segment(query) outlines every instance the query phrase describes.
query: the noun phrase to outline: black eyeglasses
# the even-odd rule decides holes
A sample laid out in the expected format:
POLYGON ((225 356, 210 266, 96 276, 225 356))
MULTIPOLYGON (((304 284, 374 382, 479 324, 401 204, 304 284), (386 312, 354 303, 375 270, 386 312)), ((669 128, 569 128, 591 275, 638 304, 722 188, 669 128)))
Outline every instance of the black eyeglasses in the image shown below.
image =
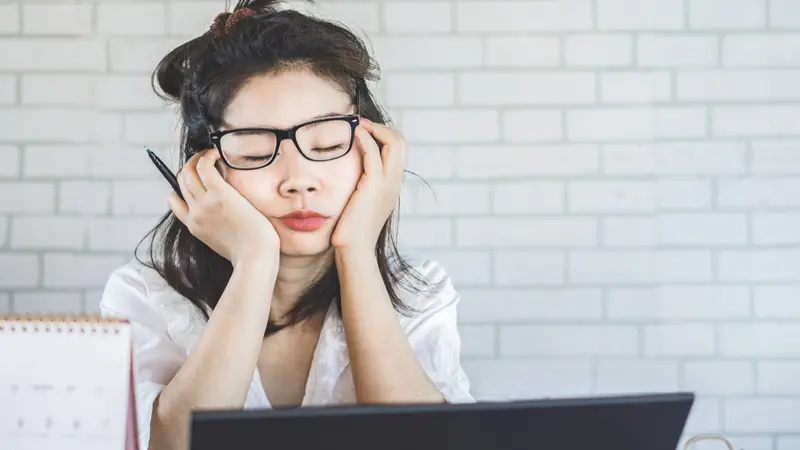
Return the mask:
POLYGON ((275 159, 282 141, 290 138, 303 157, 312 161, 328 161, 344 157, 353 147, 355 130, 360 123, 357 88, 355 114, 320 118, 300 124, 288 129, 278 129, 254 127, 231 129, 220 131, 212 131, 209 127, 209 137, 220 153, 223 161, 228 167, 238 170, 254 170, 269 166, 275 159))

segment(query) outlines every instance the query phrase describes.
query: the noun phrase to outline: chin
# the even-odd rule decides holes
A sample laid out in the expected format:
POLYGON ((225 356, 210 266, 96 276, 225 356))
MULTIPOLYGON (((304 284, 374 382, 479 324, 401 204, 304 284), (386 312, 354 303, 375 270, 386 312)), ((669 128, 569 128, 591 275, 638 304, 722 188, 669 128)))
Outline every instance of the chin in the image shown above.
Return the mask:
POLYGON ((324 233, 301 233, 292 232, 280 234, 281 248, 281 254, 289 256, 316 256, 326 252, 331 249, 330 236, 324 233))

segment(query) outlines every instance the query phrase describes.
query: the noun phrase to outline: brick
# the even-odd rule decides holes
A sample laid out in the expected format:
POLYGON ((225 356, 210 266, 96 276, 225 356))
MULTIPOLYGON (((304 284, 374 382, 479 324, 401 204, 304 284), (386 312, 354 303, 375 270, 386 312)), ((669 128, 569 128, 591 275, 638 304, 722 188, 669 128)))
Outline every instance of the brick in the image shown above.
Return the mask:
POLYGON ((573 212, 646 212, 654 210, 653 183, 637 181, 574 181, 567 184, 567 197, 568 211, 573 212))
POLYGON ((702 209, 711 207, 712 203, 712 193, 710 181, 704 180, 658 180, 655 187, 656 203, 659 210, 680 209, 702 209))
POLYGON ((722 355, 733 357, 756 357, 760 358, 781 357, 797 357, 800 353, 800 325, 795 323, 761 322, 762 323, 732 324, 721 324, 719 332, 722 355))
POLYGON ((569 259, 569 280, 571 284, 648 284, 656 282, 668 282, 672 283, 709 281, 712 277, 711 253, 704 251, 674 250, 661 250, 657 252, 639 251, 640 250, 612 251, 581 250, 571 252, 569 259))
POLYGON ((780 319, 783 318, 800 317, 800 304, 796 300, 800 294, 800 286, 792 285, 768 285, 754 287, 754 304, 753 308, 755 317, 780 319))
POLYGON ((800 436, 776 436, 776 450, 792 450, 800 447, 800 436))
POLYGON ((555 37, 509 36, 486 36, 485 41, 486 48, 484 58, 485 65, 491 67, 505 67, 509 68, 522 67, 554 67, 559 65, 561 60, 561 45, 559 39, 555 37))
POLYGON ((461 341, 461 358, 494 356, 495 340, 495 328, 490 325, 459 325, 459 333, 461 341))
POLYGON ((769 0, 769 25, 773 28, 796 28, 800 27, 800 6, 795 0, 769 0))
POLYGON ((569 35, 564 40, 564 64, 568 67, 605 67, 628 66, 633 62, 633 40, 631 36, 619 35, 585 34, 587 35, 569 35))
MULTIPOLYGON (((450 3, 438 3, 426 1, 420 1, 404 2, 389 2, 384 4, 384 27, 387 33, 409 33, 414 34, 447 32, 453 29, 452 11, 453 7, 450 3)), ((358 6, 364 3, 357 3, 358 6)))
POLYGON ((83 218, 63 217, 51 217, 37 216, 35 217, 18 217, 12 218, 11 227, 11 247, 17 249, 81 249, 84 244, 84 238, 86 226, 83 218))
POLYGON ((97 289, 91 289, 87 290, 84 296, 83 309, 83 314, 96 315, 102 314, 101 313, 99 305, 101 300, 104 289, 101 288, 97 289))
MULTIPOLYGON (((319 2, 316 9, 322 15, 328 19, 343 23, 346 26, 363 35, 377 33, 381 27, 380 13, 378 3, 374 2, 352 1, 345 1, 332 3, 328 2, 319 2)), ((389 4, 387 4, 383 16, 387 16, 389 4)), ((416 22, 422 21, 422 17, 417 17, 416 22)), ((386 26, 390 23, 386 21, 386 26)))
POLYGON ((93 119, 94 121, 94 126, 91 130, 90 139, 94 142, 108 143, 117 144, 122 138, 123 121, 121 113, 111 112, 98 112, 93 119))
POLYGON ((496 141, 500 136, 499 116, 497 111, 486 109, 460 109, 458 110, 406 110, 402 117, 404 137, 411 143, 419 142, 440 144, 489 142, 496 141))
POLYGON ((602 242, 604 246, 611 247, 646 247, 655 245, 658 242, 656 230, 656 220, 651 217, 615 217, 602 219, 602 242))
POLYGON ((800 65, 800 34, 776 34, 765 35, 747 34, 726 36, 722 42, 722 64, 726 67, 746 67, 757 68, 766 67, 770 68, 800 65))
POLYGON ((703 137, 707 135, 706 124, 706 114, 704 109, 700 107, 662 107, 658 108, 612 108, 577 110, 571 110, 566 113, 567 133, 569 139, 594 141, 603 140, 632 140, 703 137))
POLYGON ((746 156, 747 150, 745 143, 735 142, 680 142, 679 141, 642 144, 616 144, 603 146, 604 172, 617 175, 635 174, 684 175, 719 174, 741 174, 746 172, 747 168, 746 156))
POLYGON ((599 168, 599 157, 597 147, 592 145, 542 145, 530 146, 502 146, 488 147, 482 146, 462 147, 457 150, 455 157, 456 172, 460 178, 501 178, 524 177, 534 175, 576 175, 597 173, 599 168), (487 159, 486 155, 493 155, 487 159))
POLYGON ((450 219, 418 219, 404 218, 400 223, 399 227, 402 244, 409 247, 449 247, 453 245, 452 227, 452 223, 450 219))
POLYGON ((104 35, 162 35, 166 33, 166 5, 159 3, 102 3, 97 5, 97 22, 98 33, 104 35))
POLYGON ((638 333, 636 327, 630 326, 567 325, 501 325, 500 330, 500 351, 503 356, 629 356, 638 354, 638 333))
POLYGON ((5 293, 0 293, 0 314, 9 315, 11 311, 10 295, 5 293))
POLYGON ((752 218, 753 236, 754 243, 760 245, 800 243, 800 229, 796 228, 800 225, 800 214, 792 212, 755 213, 752 218))
POLYGON ((20 8, 20 4, 14 3, 10 4, 0 5, 0 34, 17 34, 20 30, 21 15, 20 8))
POLYGON ((720 71, 686 72, 679 72, 677 79, 677 95, 680 100, 715 101, 769 101, 796 100, 800 99, 800 89, 796 82, 800 75, 800 71, 735 70, 718 70, 720 71))
POLYGON ((153 91, 149 76, 141 75, 109 75, 96 79, 94 87, 94 103, 103 108, 124 109, 136 109, 159 108, 165 104, 153 91))
POLYGON ((91 215, 104 214, 108 213, 110 208, 110 187, 109 183, 100 181, 77 181, 63 181, 59 183, 58 192, 58 211, 66 213, 75 213, 91 215))
POLYGON ((673 392, 677 390, 678 384, 678 367, 676 363, 671 361, 641 361, 619 360, 607 360, 598 362, 597 369, 597 381, 596 394, 602 395, 629 394, 633 392, 673 392))
POLYGON ((469 323, 474 322, 501 323, 506 322, 567 320, 594 321, 603 318, 603 309, 602 292, 598 289, 582 289, 539 288, 535 289, 464 289, 460 291, 462 298, 459 308, 459 317, 461 321, 469 323))
POLYGON ((770 137, 785 136, 800 136, 800 130, 792 119, 792 115, 800 114, 800 107, 789 105, 772 105, 770 106, 720 106, 712 108, 713 133, 718 136, 738 137, 745 136, 766 136, 770 137))
POLYGON ((389 74, 386 79, 386 104, 391 107, 416 106, 447 106, 455 103, 455 78, 454 74, 420 73, 408 73, 406 74, 389 74))
POLYGON ((709 395, 734 395, 753 392, 755 383, 751 363, 744 361, 688 361, 684 363, 682 389, 698 392, 709 395))
POLYGON ((597 0, 597 27, 602 30, 673 30, 682 28, 684 24, 683 0, 597 0))
POLYGON ((723 213, 675 213, 671 214, 661 214, 658 218, 659 243, 666 245, 700 245, 709 246, 733 244, 743 244, 747 242, 747 218, 745 214, 723 213))
POLYGON ((125 258, 121 256, 59 253, 44 254, 44 286, 48 288, 76 288, 99 287, 104 286, 111 272, 124 263, 125 258))
POLYGON ((697 285, 672 285, 652 288, 616 288, 609 291, 607 302, 607 317, 614 320, 701 320, 747 318, 750 316, 750 302, 748 289, 743 286, 697 285))
POLYGON ((671 100, 671 85, 670 74, 663 72, 649 72, 645 73, 631 72, 615 72, 601 74, 601 102, 606 103, 642 103, 663 102, 671 100))
POLYGON ((563 182, 557 181, 506 181, 493 184, 492 209, 492 214, 539 214, 560 213, 565 211, 565 187, 563 182))
POLYGON ((125 116, 125 130, 124 135, 125 141, 132 143, 137 143, 149 145, 164 143, 177 142, 179 138, 178 118, 172 113, 167 113, 130 113, 125 116))
POLYGON ((685 426, 684 433, 688 433, 688 435, 692 435, 718 432, 722 429, 721 414, 720 416, 721 406, 721 401, 717 399, 700 397, 696 399, 691 409, 685 426))
POLYGON ((763 28, 766 24, 766 0, 745 0, 738 2, 735 8, 729 8, 730 4, 723 0, 689 0, 689 23, 691 29, 710 29, 714 30, 727 29, 734 29, 738 31, 745 29, 763 28))
POLYGON ((118 218, 93 218, 88 225, 88 247, 90 250, 107 251, 124 251, 128 252, 133 251, 141 240, 157 223, 157 218, 139 219, 126 218, 122 219, 118 218))
POLYGON ((27 253, 3 252, 0 256, 0 288, 28 288, 37 286, 39 282, 39 259, 35 254, 27 253))
POLYGON ((92 5, 88 4, 70 5, 45 5, 29 4, 22 7, 22 30, 23 34, 42 35, 90 35, 92 31, 92 5))
POLYGON ((461 31, 484 32, 551 31, 587 30, 593 26, 592 7, 590 0, 570 0, 558 2, 522 2, 500 1, 456 2, 456 30, 461 31))
POLYGON ((761 281, 765 282, 778 281, 795 281, 797 278, 794 264, 800 263, 800 252, 794 249, 761 250, 733 250, 720 252, 718 256, 719 278, 724 281, 761 281))
POLYGON ((88 174, 88 159, 89 147, 81 145, 30 145, 24 150, 23 169, 23 176, 28 177, 59 177, 59 178, 84 176, 88 174))
POLYGON ((0 109, 0 123, 4 123, 4 131, 0 137, 0 142, 16 142, 23 141, 31 143, 56 142, 71 143, 90 142, 94 133, 93 128, 97 126, 96 115, 92 110, 70 108, 72 109, 0 109))
POLYGON ((793 398, 737 398, 727 400, 725 404, 724 416, 726 429, 734 429, 740 432, 755 432, 784 433, 796 432, 797 426, 795 419, 800 412, 800 404, 793 398))
POLYGON ((512 110, 504 113, 502 117, 502 132, 504 140, 511 143, 552 141, 561 140, 564 135, 563 115, 560 111, 548 110, 512 110), (532 127, 531 124, 537 124, 532 127))
POLYGON ((800 173, 800 140, 789 141, 778 140, 774 141, 755 141, 751 144, 752 150, 751 172, 755 174, 765 174, 780 175, 800 173))
POLYGON ((53 212, 55 209, 55 189, 52 183, 0 182, 0 213, 36 213, 53 212))
POLYGON ((491 258, 489 252, 473 251, 428 250, 421 253, 423 257, 437 262, 444 267, 444 268, 451 277, 457 289, 460 290, 462 286, 474 286, 486 285, 491 282, 492 274, 491 258))
POLYGON ((757 178, 744 178, 742 179, 720 180, 718 186, 718 205, 725 207, 757 207, 761 208, 768 207, 787 207, 800 205, 800 198, 798 194, 800 190, 800 181, 790 178, 761 179, 757 178))
POLYGON ((14 75, 0 75, 0 105, 6 105, 15 104, 17 101, 17 77, 14 75))
POLYGON ((82 295, 75 292, 30 291, 28 292, 18 292, 14 294, 14 314, 75 314, 80 312, 82 295))
POLYGON ((687 356, 712 355, 715 351, 716 344, 715 337, 715 331, 713 325, 703 324, 659 324, 643 326, 644 344, 644 355, 649 356, 687 356))
POLYGON ((20 164, 21 158, 19 149, 17 147, 0 145, 0 159, 3 163, 0 166, 0 177, 15 177, 19 175, 20 171, 20 164))
POLYGON ((459 246, 464 248, 477 247, 517 248, 524 247, 575 247, 592 246, 596 244, 597 236, 597 223, 595 219, 589 218, 543 218, 539 219, 523 218, 457 218, 456 223, 457 242, 459 246))
POLYGON ((94 78, 83 75, 23 75, 21 83, 21 100, 22 104, 51 106, 56 105, 64 105, 85 106, 93 103, 93 94, 94 78))
POLYGON ((473 214, 487 214, 490 209, 489 205, 490 199, 490 185, 471 183, 461 183, 457 184, 449 183, 447 184, 430 184, 430 188, 424 185, 417 185, 413 199, 413 214, 426 215, 450 215, 473 214))
POLYGON ((800 376, 800 363, 793 361, 782 362, 774 361, 759 361, 757 364, 757 378, 758 382, 757 387, 758 392, 764 394, 800 394, 800 387, 796 382, 798 376, 800 376))
MULTIPOLYGON (((88 172, 92 177, 101 178, 126 179, 136 178, 138 179, 151 177, 154 181, 160 176, 142 147, 132 147, 114 148, 114 146, 99 146, 89 148, 89 165, 88 172)), ((146 146, 157 153, 168 167, 175 172, 177 168, 177 149, 166 154, 159 150, 159 146, 151 146, 146 146)))
POLYGON ((167 30, 169 34, 190 37, 197 36, 207 31, 212 23, 217 14, 221 13, 223 8, 218 3, 203 1, 182 1, 167 4, 167 30))
POLYGON ((466 105, 543 105, 579 104, 595 102, 595 78, 593 74, 585 73, 535 73, 513 72, 481 72, 479 73, 465 73, 459 76, 457 88, 460 102, 466 105))
POLYGON ((374 55, 381 63, 382 70, 439 69, 451 69, 479 67, 483 59, 483 48, 481 39, 476 37, 440 37, 383 37, 374 39, 374 55))
POLYGON ((670 68, 674 67, 680 68, 716 67, 718 59, 718 46, 716 37, 700 36, 658 35, 643 35, 638 37, 637 46, 637 66, 644 68, 670 68))
POLYGON ((0 41, 0 58, 3 62, 4 69, 14 71, 47 71, 72 72, 101 71, 105 69, 105 47, 103 42, 99 40, 52 38, 9 38, 0 41))
POLYGON ((128 37, 124 38, 107 38, 110 69, 115 72, 144 73, 148 75, 152 73, 159 61, 175 48, 183 43, 183 40, 146 37, 128 37))
POLYGON ((415 173, 427 180, 452 178, 455 173, 454 152, 453 148, 419 145, 413 145, 408 151, 407 170, 415 173))
POLYGON ((4 247, 9 240, 10 218, 6 217, 0 216, 0 248, 4 247))
POLYGON ((591 363, 588 359, 579 361, 573 360, 548 360, 544 361, 526 360, 497 360, 467 361, 463 363, 465 371, 470 374, 471 392, 478 398, 494 400, 504 400, 569 395, 589 395, 592 391, 592 372, 591 363))
POLYGON ((171 189, 166 182, 154 181, 145 181, 118 181, 113 183, 111 192, 112 200, 112 213, 115 215, 152 215, 167 213, 168 207, 166 202, 171 189))
POLYGON ((497 286, 512 285, 520 286, 543 285, 563 285, 566 280, 566 254, 562 252, 549 251, 539 252, 509 251, 497 251, 495 255, 495 266, 496 282, 497 286))

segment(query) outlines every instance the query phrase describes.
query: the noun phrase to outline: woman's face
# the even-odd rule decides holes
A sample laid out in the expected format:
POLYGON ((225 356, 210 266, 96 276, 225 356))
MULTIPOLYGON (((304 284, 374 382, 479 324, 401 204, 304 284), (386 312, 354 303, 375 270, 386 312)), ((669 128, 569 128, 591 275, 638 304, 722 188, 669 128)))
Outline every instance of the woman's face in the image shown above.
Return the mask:
MULTIPOLYGON (((269 166, 255 170, 234 170, 221 164, 220 168, 225 179, 270 221, 279 234, 282 254, 298 256, 319 255, 330 248, 331 236, 339 217, 355 189, 363 170, 361 152, 356 142, 346 155, 337 159, 321 162, 309 160, 303 157, 290 139, 282 141, 275 159, 269 166), (286 216, 299 211, 318 213, 328 218, 314 221, 293 219, 286 216)), ((286 71, 279 74, 258 76, 250 80, 238 91, 225 112, 224 120, 231 128, 258 127, 286 129, 324 115, 347 115, 355 112, 349 96, 329 82, 305 71, 286 71)), ((298 140, 303 147, 309 146, 308 151, 318 155, 334 144, 320 137, 309 138, 304 141, 298 135, 298 140)), ((222 146, 226 152, 225 140, 222 146)))

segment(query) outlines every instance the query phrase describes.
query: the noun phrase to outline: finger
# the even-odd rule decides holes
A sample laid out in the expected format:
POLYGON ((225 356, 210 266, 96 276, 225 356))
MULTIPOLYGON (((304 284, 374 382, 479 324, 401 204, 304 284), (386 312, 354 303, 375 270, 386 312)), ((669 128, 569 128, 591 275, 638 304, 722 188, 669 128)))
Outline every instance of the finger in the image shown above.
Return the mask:
POLYGON ((406 148, 404 139, 397 131, 387 126, 369 121, 365 121, 365 127, 375 139, 383 144, 382 148, 380 152, 382 160, 385 175, 394 179, 402 179, 402 172, 405 167, 406 159, 406 148))
POLYGON ((402 140, 402 136, 395 130, 385 125, 362 119, 359 124, 359 125, 364 127, 375 139, 376 141, 384 146, 402 140))
POLYGON ((184 172, 182 168, 177 175, 177 179, 180 190, 184 198, 185 203, 190 207, 196 203, 196 199, 193 192, 189 190, 186 184, 185 179, 186 179, 182 172, 184 172))
POLYGON ((215 165, 220 158, 219 152, 214 149, 209 149, 199 159, 196 166, 197 168, 197 173, 202 183, 207 190, 214 188, 218 188, 222 185, 226 184, 222 176, 217 169, 215 165))
POLYGON ((360 126, 356 128, 355 134, 362 152, 364 170, 366 175, 374 175, 383 173, 383 163, 381 159, 381 153, 375 140, 366 129, 360 126))
POLYGON ((197 162, 203 154, 197 153, 190 158, 183 167, 180 173, 179 181, 183 181, 183 186, 181 186, 182 190, 186 189, 182 192, 188 191, 194 199, 198 199, 206 190, 197 173, 197 162))
POLYGON ((167 201, 170 209, 173 213, 182 223, 187 224, 188 212, 189 211, 186 202, 181 199, 176 192, 173 191, 168 197, 167 201))

